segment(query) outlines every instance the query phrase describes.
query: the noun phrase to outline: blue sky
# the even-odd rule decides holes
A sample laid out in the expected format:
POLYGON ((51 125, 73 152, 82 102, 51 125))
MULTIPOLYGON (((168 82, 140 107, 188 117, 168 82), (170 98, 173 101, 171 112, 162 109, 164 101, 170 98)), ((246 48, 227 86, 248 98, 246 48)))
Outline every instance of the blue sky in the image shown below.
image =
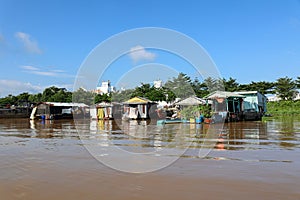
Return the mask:
MULTIPOLYGON (((112 0, 108 1, 34 0, 0 0, 0 96, 4 96, 10 93, 17 94, 23 91, 33 93, 40 92, 46 87, 53 85, 72 89, 74 81, 80 66, 91 51, 100 43, 115 34, 131 29, 145 27, 161 27, 176 30, 192 38, 205 48, 217 66, 222 76, 226 78, 233 77, 240 83, 248 83, 252 81, 274 81, 278 78, 286 76, 294 78, 300 75, 300 0, 211 0, 207 1, 195 0, 180 1, 156 0, 151 1, 135 0, 120 1, 112 0)), ((176 70, 186 73, 192 77, 196 76, 192 70, 181 68, 184 64, 178 61, 178 66, 172 57, 159 52, 144 49, 142 64, 149 62, 166 63, 176 70)), ((133 67, 132 62, 134 58, 128 56, 122 60, 102 78, 110 78, 113 84, 117 83, 122 76, 116 72, 133 67)), ((158 78, 167 78, 166 75, 158 78)))

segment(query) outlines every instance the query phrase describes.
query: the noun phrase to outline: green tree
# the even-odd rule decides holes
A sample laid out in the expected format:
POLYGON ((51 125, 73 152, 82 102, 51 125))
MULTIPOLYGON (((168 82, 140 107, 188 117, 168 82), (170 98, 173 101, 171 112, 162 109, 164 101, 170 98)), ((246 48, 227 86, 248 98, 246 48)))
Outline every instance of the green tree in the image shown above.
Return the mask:
POLYGON ((119 91, 111 93, 111 101, 114 102, 118 102, 120 103, 126 101, 130 99, 134 90, 132 89, 126 89, 128 90, 119 91))
POLYGON ((30 95, 28 99, 28 100, 33 103, 37 103, 42 101, 42 94, 40 93, 36 93, 38 94, 30 94, 30 95))
POLYGON ((65 91, 65 102, 72 102, 72 99, 73 93, 69 91, 65 91))
POLYGON ((161 101, 166 100, 166 94, 167 94, 165 90, 162 88, 156 88, 152 86, 152 88, 149 92, 145 94, 145 97, 152 101, 161 101))
POLYGON ((88 105, 90 105, 94 104, 94 97, 95 95, 93 93, 86 90, 82 88, 79 88, 79 89, 73 92, 72 98, 73 102, 80 103, 84 103, 88 105))
POLYGON ((193 89, 190 77, 185 74, 181 73, 179 73, 178 77, 174 78, 171 80, 167 81, 164 87, 168 90, 172 92, 177 98, 186 98, 190 96, 195 95, 195 93, 193 89))
POLYGON ((224 77, 223 80, 222 79, 225 91, 233 92, 238 90, 239 88, 239 83, 236 82, 236 79, 233 79, 231 76, 227 81, 224 77))
POLYGON ((56 92, 53 96, 51 96, 50 100, 54 102, 71 102, 72 100, 71 95, 72 97, 72 93, 68 92, 67 91, 65 88, 62 88, 56 92))
POLYGON ((274 94, 275 90, 274 92, 275 83, 271 82, 264 81, 254 82, 252 81, 248 86, 248 90, 254 91, 258 91, 263 94, 274 94))
POLYGON ((164 94, 166 98, 165 100, 171 102, 169 101, 173 101, 177 98, 176 97, 175 93, 171 90, 170 90, 167 88, 163 87, 164 94))
POLYGON ((94 98, 95 103, 107 102, 111 102, 112 100, 112 98, 110 94, 99 94, 95 95, 95 100, 94 98))
POLYGON ((277 82, 275 84, 275 91, 278 96, 283 100, 292 100, 295 94, 296 90, 296 83, 290 78, 286 76, 287 77, 277 79, 277 82))
POLYGON ((17 101, 17 100, 16 96, 15 96, 11 94, 9 94, 9 95, 5 97, 0 99, 0 106, 3 107, 7 107, 11 105, 15 105, 17 101))
POLYGON ((208 88, 207 87, 205 83, 204 82, 200 82, 198 78, 194 78, 196 79, 192 82, 192 87, 196 95, 196 96, 201 98, 209 94, 208 88))
POLYGON ((297 89, 300 89, 300 77, 299 75, 295 81, 297 89))
POLYGON ((26 92, 25 92, 23 93, 22 93, 16 96, 16 97, 18 101, 27 102, 29 101, 30 94, 26 92))
POLYGON ((209 77, 204 80, 204 85, 205 83, 208 92, 211 93, 215 91, 223 91, 225 90, 224 85, 224 83, 222 79, 215 79, 211 77, 209 77))
POLYGON ((150 92, 155 88, 153 87, 151 87, 150 84, 147 84, 141 83, 141 86, 135 88, 131 95, 131 98, 138 96, 142 97, 146 97, 146 94, 150 92))
POLYGON ((43 91, 41 100, 45 102, 48 102, 46 101, 50 102, 54 101, 53 97, 60 89, 61 91, 61 89, 54 86, 52 86, 50 87, 43 90, 45 91, 43 91))
MULTIPOLYGON (((72 102, 72 93, 67 91, 66 88, 60 88, 53 86, 52 86, 45 89, 44 90, 40 99, 41 101, 48 102, 72 102)), ((35 96, 37 97, 31 97, 34 98, 39 98, 39 96, 35 96)))
POLYGON ((29 106, 30 102, 29 104, 29 100, 30 94, 26 92, 22 93, 16 96, 16 102, 13 104, 20 106, 29 106))
POLYGON ((240 84, 237 90, 240 91, 252 91, 252 89, 250 85, 248 84, 240 84))

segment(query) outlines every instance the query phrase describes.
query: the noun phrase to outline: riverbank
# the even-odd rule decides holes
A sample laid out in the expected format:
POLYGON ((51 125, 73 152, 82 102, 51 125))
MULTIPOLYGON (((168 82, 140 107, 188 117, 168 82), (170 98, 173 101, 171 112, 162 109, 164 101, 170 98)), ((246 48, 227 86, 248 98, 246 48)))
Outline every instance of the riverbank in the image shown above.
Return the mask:
POLYGON ((300 102, 299 100, 297 101, 287 101, 269 102, 267 104, 267 114, 268 114, 275 117, 277 116, 292 115, 299 115, 300 117, 300 102))

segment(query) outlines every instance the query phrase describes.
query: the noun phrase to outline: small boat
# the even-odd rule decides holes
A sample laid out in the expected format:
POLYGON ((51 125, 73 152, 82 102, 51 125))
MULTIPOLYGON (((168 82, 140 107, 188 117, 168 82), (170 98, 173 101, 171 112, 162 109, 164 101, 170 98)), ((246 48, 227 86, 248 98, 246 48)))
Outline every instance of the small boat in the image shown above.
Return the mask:
POLYGON ((180 123, 187 123, 188 121, 189 120, 179 119, 162 119, 164 120, 159 120, 157 121, 157 125, 169 124, 180 123))

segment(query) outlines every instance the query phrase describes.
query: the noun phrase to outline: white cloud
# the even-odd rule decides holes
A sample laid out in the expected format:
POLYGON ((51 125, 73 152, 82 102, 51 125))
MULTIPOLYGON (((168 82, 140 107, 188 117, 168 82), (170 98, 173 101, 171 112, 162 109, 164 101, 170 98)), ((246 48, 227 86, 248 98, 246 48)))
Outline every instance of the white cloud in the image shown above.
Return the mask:
POLYGON ((54 72, 46 71, 31 71, 30 73, 37 75, 48 76, 57 76, 58 74, 54 72))
POLYGON ((21 66, 21 68, 27 70, 31 71, 35 71, 40 70, 39 68, 31 66, 21 66))
POLYGON ((32 66, 22 66, 19 68, 22 68, 24 72, 37 75, 46 76, 59 76, 63 75, 66 76, 66 74, 61 74, 65 71, 61 70, 43 70, 39 68, 32 66))
POLYGON ((40 48, 38 47, 38 43, 35 41, 31 39, 30 35, 22 32, 17 32, 16 34, 15 32, 15 37, 20 41, 28 52, 33 53, 41 54, 42 52, 40 48))
POLYGON ((43 92, 45 88, 47 88, 53 86, 60 88, 65 88, 69 91, 72 91, 73 87, 73 84, 63 84, 57 85, 59 84, 47 85, 42 86, 40 85, 34 85, 31 83, 27 82, 23 82, 16 80, 10 80, 0 79, 0 97, 4 97, 10 94, 15 95, 22 94, 20 93, 27 92, 31 94, 34 94, 43 92))
POLYGON ((33 85, 30 83, 25 83, 20 81, 14 80, 2 80, 4 79, 0 80, 0 96, 3 97, 8 95, 9 94, 17 95, 18 94, 25 92, 34 93, 41 92, 43 89, 43 87, 35 85, 33 85))
POLYGON ((60 73, 64 73, 66 71, 62 70, 50 70, 51 72, 60 73))
POLYGON ((135 62, 141 61, 143 60, 147 61, 151 61, 155 59, 156 55, 156 54, 153 53, 146 50, 143 46, 138 45, 136 46, 131 48, 129 54, 130 58, 135 62))

